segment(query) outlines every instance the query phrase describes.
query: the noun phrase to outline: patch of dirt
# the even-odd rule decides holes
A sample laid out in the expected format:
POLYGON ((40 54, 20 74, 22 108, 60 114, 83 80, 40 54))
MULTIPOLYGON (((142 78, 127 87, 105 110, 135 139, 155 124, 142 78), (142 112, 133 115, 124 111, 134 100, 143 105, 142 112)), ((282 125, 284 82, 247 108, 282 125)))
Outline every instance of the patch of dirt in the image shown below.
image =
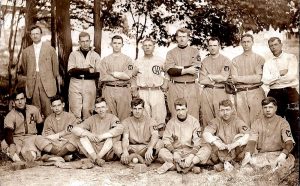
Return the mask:
POLYGON ((11 165, 1 166, 0 169, 0 185, 10 186, 21 185, 60 185, 58 186, 67 185, 74 185, 78 186, 83 185, 114 185, 118 186, 125 185, 137 186, 142 185, 199 185, 208 185, 212 186, 217 185, 245 185, 249 186, 270 185, 285 185, 294 186, 298 185, 299 177, 298 179, 299 169, 299 160, 297 160, 296 168, 293 173, 280 183, 276 182, 276 180, 269 180, 269 178, 264 170, 254 170, 249 166, 239 170, 235 170, 231 172, 216 172, 210 168, 208 169, 203 169, 203 173, 197 174, 190 173, 183 175, 173 171, 168 171, 167 173, 160 175, 156 173, 156 170, 161 164, 155 163, 149 166, 147 172, 143 173, 138 173, 133 170, 133 167, 128 167, 123 165, 118 162, 108 162, 102 167, 95 166, 93 169, 62 169, 52 166, 41 166, 20 170, 12 171, 9 167, 11 165))

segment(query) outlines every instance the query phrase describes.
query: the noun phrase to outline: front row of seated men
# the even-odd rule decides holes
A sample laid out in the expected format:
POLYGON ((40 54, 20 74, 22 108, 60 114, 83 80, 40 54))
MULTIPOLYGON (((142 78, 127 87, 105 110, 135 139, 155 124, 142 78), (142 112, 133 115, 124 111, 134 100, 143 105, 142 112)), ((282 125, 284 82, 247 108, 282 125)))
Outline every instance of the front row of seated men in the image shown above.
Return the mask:
POLYGON ((120 122, 117 117, 107 112, 108 108, 106 101, 102 98, 97 99, 95 105, 95 114, 80 123, 76 119, 72 114, 64 111, 64 103, 62 99, 56 96, 51 99, 51 106, 53 113, 45 119, 42 135, 37 135, 36 124, 42 124, 42 118, 37 108, 31 105, 27 105, 24 91, 20 91, 13 95, 14 108, 5 117, 4 125, 6 132, 6 137, 1 146, 13 161, 21 161, 22 157, 26 161, 31 161, 41 159, 41 152, 64 157, 73 152, 78 151, 83 154, 96 164, 102 166, 104 162, 119 158, 123 164, 129 164, 135 156, 139 162, 148 165, 156 159, 164 164, 156 170, 161 174, 173 169, 185 173, 190 170, 196 173, 200 172, 198 165, 208 164, 213 165, 216 170, 223 170, 223 165, 230 162, 244 166, 248 164, 259 167, 270 165, 274 171, 283 167, 290 169, 294 166, 294 158, 291 154, 295 142, 291 134, 290 126, 286 120, 276 115, 277 103, 273 97, 267 97, 262 102, 263 116, 254 122, 250 128, 241 120, 237 116, 231 100, 224 100, 219 103, 219 116, 210 122, 203 130, 197 119, 188 114, 187 103, 183 98, 177 99, 174 104, 177 115, 170 119, 166 127, 161 140, 159 136, 156 122, 144 113, 144 100, 137 98, 131 101, 132 116, 120 122))

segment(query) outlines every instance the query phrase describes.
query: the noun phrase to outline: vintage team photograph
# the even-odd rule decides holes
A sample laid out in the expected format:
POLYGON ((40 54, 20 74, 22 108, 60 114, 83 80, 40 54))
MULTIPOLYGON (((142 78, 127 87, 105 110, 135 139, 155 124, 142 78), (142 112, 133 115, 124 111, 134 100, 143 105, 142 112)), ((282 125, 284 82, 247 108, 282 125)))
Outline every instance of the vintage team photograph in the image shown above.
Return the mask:
POLYGON ((299 44, 300 2, 295 0, 83 0, 0 0, 0 186, 100 186, 264 186, 299 186, 300 127, 299 112, 299 44))

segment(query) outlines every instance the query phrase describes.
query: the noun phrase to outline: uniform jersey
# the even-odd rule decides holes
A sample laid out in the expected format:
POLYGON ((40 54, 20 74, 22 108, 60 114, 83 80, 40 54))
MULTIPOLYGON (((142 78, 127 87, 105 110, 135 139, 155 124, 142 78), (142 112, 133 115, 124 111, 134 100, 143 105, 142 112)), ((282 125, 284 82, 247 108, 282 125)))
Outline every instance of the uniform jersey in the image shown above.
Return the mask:
POLYGON ((261 78, 263 71, 263 66, 265 61, 264 58, 259 55, 255 53, 251 52, 252 53, 244 53, 236 57, 232 60, 232 75, 237 75, 238 77, 238 84, 242 84, 237 86, 239 87, 249 87, 256 86, 261 84, 261 78))
POLYGON ((136 77, 136 83, 138 87, 159 87, 163 85, 164 81, 163 71, 164 67, 163 68, 164 62, 165 61, 161 58, 157 56, 153 56, 150 58, 148 58, 144 57, 139 59, 135 62, 136 68, 137 66, 138 73, 136 77))
POLYGON ((186 148, 191 148, 195 147, 199 149, 202 141, 200 138, 201 136, 201 130, 199 122, 197 119, 190 115, 188 115, 185 121, 181 122, 182 121, 179 121, 177 117, 174 117, 167 123, 166 128, 163 135, 163 141, 165 145, 171 145, 176 149, 186 148))
POLYGON ((104 133, 109 132, 114 136, 116 136, 122 134, 124 128, 120 127, 120 121, 115 115, 108 113, 107 112, 104 118, 102 118, 97 114, 93 115, 85 120, 80 124, 77 126, 89 131, 94 134, 100 135, 104 133))
MULTIPOLYGON (((190 66, 194 65, 196 66, 200 66, 200 63, 201 59, 199 53, 197 49, 190 46, 186 46, 188 47, 182 48, 176 47, 168 52, 166 57, 165 66, 166 71, 167 71, 171 68, 176 68, 176 66, 182 66, 180 67, 186 66, 190 66)), ((185 81, 188 82, 194 81, 197 77, 194 75, 186 74, 188 75, 177 76, 179 77, 173 77, 171 76, 172 79, 176 81, 183 82, 185 81)))
POLYGON ((259 119, 258 119, 252 124, 251 129, 251 135, 249 140, 252 140, 257 142, 257 150, 260 152, 268 152, 279 151, 283 149, 283 145, 286 141, 291 140, 294 142, 289 124, 286 120, 281 117, 277 115, 275 115, 275 116, 271 118, 267 118, 263 117, 259 119))
MULTIPOLYGON (((124 54, 120 53, 119 55, 111 54, 103 58, 101 62, 100 71, 100 77, 101 81, 106 82, 112 82, 111 78, 114 77, 110 74, 113 72, 123 72, 125 73, 131 78, 134 72, 134 66, 132 61, 130 57, 124 54)), ((129 80, 125 80, 127 81, 121 80, 115 80, 113 81, 114 83, 112 84, 127 84, 131 81, 129 80)))
POLYGON ((44 127, 43 130, 42 135, 45 136, 56 134, 62 131, 65 131, 69 125, 75 126, 74 125, 76 124, 76 120, 75 116, 71 113, 70 113, 63 111, 60 116, 60 118, 58 121, 55 117, 55 114, 53 113, 47 117, 44 123, 44 127))
POLYGON ((231 63, 229 59, 221 54, 218 54, 220 55, 216 58, 214 58, 210 56, 206 57, 202 62, 202 65, 200 70, 200 74, 199 81, 200 79, 200 84, 209 85, 214 85, 214 82, 213 82, 206 76, 210 74, 215 75, 221 75, 227 79, 230 73, 231 63))
POLYGON ((277 89, 289 87, 298 88, 299 83, 298 62, 298 61, 295 55, 282 52, 279 57, 274 57, 266 62, 263 69, 263 76, 262 80, 264 84, 268 85, 273 81, 280 78, 280 82, 270 85, 271 90, 272 89, 277 89), (280 77, 280 71, 284 71, 285 70, 288 72, 284 75, 280 77))
POLYGON ((143 118, 137 119, 133 117, 126 118, 122 123, 124 127, 124 133, 122 134, 128 134, 129 136, 129 143, 134 145, 139 144, 146 144, 146 145, 150 142, 151 138, 153 135, 157 135, 158 137, 158 132, 159 131, 155 130, 155 126, 157 126, 157 122, 153 119, 147 116, 143 116, 143 118))
POLYGON ((219 117, 214 119, 210 121, 207 127, 205 127, 204 132, 208 132, 218 137, 226 144, 230 144, 234 142, 234 137, 238 134, 245 134, 250 132, 250 128, 241 120, 237 117, 235 116, 231 116, 233 117, 229 120, 231 121, 225 121, 219 117))
POLYGON ((41 122, 42 124, 43 120, 39 111, 38 108, 32 105, 26 105, 26 118, 24 118, 23 114, 13 109, 7 114, 4 120, 4 128, 9 128, 14 130, 14 136, 34 135, 37 134, 36 124, 41 122))

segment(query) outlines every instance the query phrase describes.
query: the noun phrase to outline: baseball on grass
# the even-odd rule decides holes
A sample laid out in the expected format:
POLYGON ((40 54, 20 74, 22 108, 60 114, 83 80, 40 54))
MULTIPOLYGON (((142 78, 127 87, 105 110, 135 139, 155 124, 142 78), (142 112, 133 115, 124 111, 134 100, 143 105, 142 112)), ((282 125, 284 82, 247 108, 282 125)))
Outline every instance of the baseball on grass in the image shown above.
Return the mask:
POLYGON ((138 164, 138 159, 137 158, 133 158, 132 161, 132 162, 136 164, 137 162, 138 164))

